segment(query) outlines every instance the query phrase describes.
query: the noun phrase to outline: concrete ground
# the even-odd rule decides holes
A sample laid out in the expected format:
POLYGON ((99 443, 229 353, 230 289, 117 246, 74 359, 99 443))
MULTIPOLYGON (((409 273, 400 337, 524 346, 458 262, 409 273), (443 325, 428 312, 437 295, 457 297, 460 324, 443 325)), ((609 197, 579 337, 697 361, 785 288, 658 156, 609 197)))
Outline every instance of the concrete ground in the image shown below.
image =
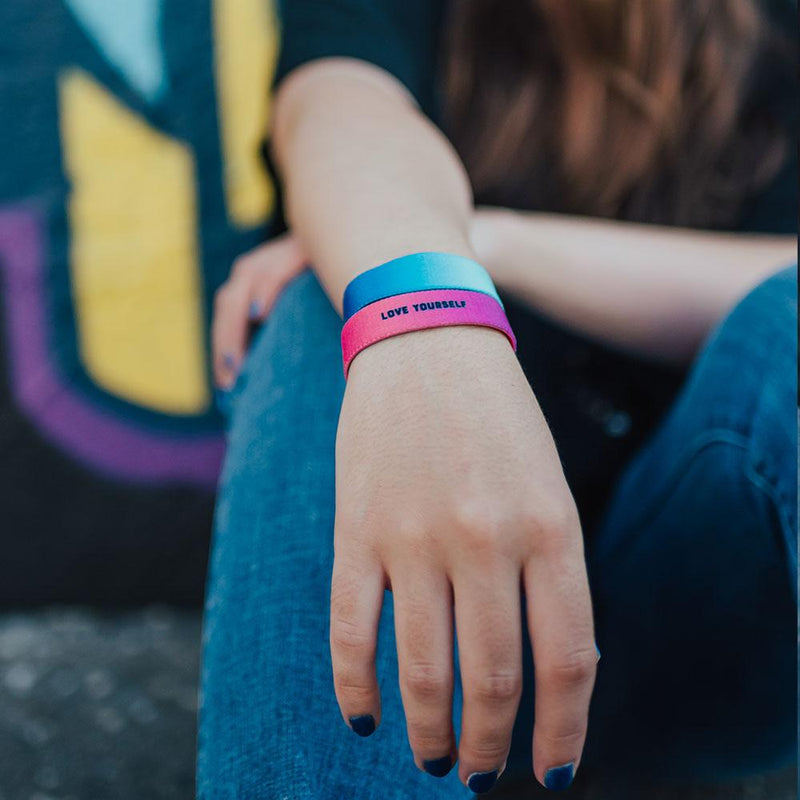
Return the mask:
MULTIPOLYGON (((200 624, 198 614, 151 607, 141 612, 103 613, 72 609, 55 609, 26 613, 10 613, 0 616, 0 800, 192 800, 196 720, 196 693, 200 624)), ((567 796, 574 800, 792 800, 797 796, 794 770, 728 785, 708 787, 639 786, 622 791, 583 771, 567 796)), ((553 796, 529 784, 500 786, 491 800, 513 800, 553 796)))

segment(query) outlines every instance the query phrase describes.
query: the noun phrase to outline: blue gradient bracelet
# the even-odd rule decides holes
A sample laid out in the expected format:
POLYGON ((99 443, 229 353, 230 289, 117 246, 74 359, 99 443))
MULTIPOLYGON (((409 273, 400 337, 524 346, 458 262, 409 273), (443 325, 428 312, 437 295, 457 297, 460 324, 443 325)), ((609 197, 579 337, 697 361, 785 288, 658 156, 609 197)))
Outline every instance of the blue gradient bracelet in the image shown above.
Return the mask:
POLYGON ((343 316, 345 321, 358 311, 371 303, 396 295, 417 291, 439 289, 455 289, 476 291, 489 295, 502 304, 489 274, 480 264, 462 256, 436 252, 424 252, 397 258, 359 274, 346 287, 343 298, 343 316))

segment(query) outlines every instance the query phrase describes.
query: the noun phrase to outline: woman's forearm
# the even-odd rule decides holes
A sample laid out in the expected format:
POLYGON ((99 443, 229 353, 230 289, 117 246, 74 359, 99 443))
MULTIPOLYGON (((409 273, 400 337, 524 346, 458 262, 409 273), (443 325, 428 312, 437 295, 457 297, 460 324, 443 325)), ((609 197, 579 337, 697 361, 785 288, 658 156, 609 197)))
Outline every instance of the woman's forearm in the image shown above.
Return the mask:
POLYGON ((439 250, 473 256, 469 235, 472 202, 468 181, 458 158, 445 138, 417 109, 402 85, 382 70, 362 62, 344 59, 324 59, 300 68, 283 83, 276 100, 273 142, 277 164, 284 180, 288 221, 301 239, 332 302, 338 307, 346 284, 356 274, 399 255, 426 250, 439 250))
POLYGON ((473 220, 473 243, 480 258, 498 283, 548 315, 581 332, 644 355, 676 362, 689 361, 714 324, 750 289, 773 272, 796 259, 796 239, 792 237, 694 231, 633 223, 493 209, 480 209, 473 220))
MULTIPOLYGON (((464 700, 458 747, 458 778, 475 792, 489 789, 507 761, 521 683, 520 586, 536 586, 536 605, 528 605, 529 634, 541 669, 536 681, 535 753, 537 778, 544 783, 554 766, 579 763, 597 659, 579 516, 545 420, 505 335, 480 325, 452 325, 386 338, 359 354, 348 374, 336 435, 336 506, 330 602, 331 658, 334 688, 343 718, 368 735, 380 722, 380 692, 375 673, 374 655, 385 585, 392 587, 397 628, 397 662, 410 743, 418 766, 449 760, 456 749, 451 710, 454 623, 458 630, 459 668, 464 700)), ((443 250, 472 257, 469 229, 473 211, 468 181, 456 155, 442 135, 424 119, 395 82, 367 65, 319 63, 289 77, 278 100, 275 147, 287 191, 288 216, 334 304, 353 275, 392 257, 421 250, 443 250)))

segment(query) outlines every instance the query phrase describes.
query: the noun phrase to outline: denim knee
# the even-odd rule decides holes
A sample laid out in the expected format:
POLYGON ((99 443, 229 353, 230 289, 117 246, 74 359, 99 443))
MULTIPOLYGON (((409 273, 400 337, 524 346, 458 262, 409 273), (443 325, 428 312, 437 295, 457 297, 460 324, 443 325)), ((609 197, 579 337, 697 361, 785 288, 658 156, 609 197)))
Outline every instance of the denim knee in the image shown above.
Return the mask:
POLYGON ((746 452, 745 466, 779 505, 783 531, 791 541, 796 515, 795 461, 797 456, 796 385, 797 322, 796 269, 792 267, 773 276, 751 291, 718 325, 702 349, 678 399, 648 444, 642 449, 623 474, 610 507, 615 524, 622 518, 635 527, 630 501, 642 513, 660 503, 672 478, 696 452, 715 443, 734 442, 746 452))
MULTIPOLYGON (((630 754, 640 740, 652 747, 675 769, 699 776, 709 768, 729 774, 783 764, 795 748, 794 694, 797 543, 793 525, 796 517, 796 277, 793 268, 770 278, 742 299, 710 336, 669 416, 622 476, 598 536, 588 551, 600 646, 605 655, 593 708, 598 730, 622 716, 629 716, 630 754), (686 749, 677 744, 690 742, 687 720, 693 727, 697 747, 686 749)), ((616 755, 596 736, 587 753, 607 762, 616 755)))
MULTIPOLYGON (((287 286, 262 329, 255 336, 232 398, 228 448, 219 489, 204 622, 203 680, 198 766, 198 796, 207 798, 320 797, 311 787, 311 769, 300 733, 310 685, 328 682, 324 658, 334 516, 334 444, 343 383, 339 344, 341 322, 312 274, 304 272, 287 286)), ((332 690, 326 709, 338 721, 332 690)))
POLYGON ((282 290, 265 322, 254 336, 233 390, 235 401, 233 407, 241 416, 241 406, 253 411, 248 401, 258 402, 265 391, 273 391, 278 387, 301 391, 322 389, 321 379, 334 378, 331 390, 343 385, 343 379, 331 366, 338 363, 341 372, 340 338, 342 323, 313 273, 308 269, 295 278, 282 290))
POLYGON ((590 571, 599 645, 603 653, 592 710, 587 762, 604 768, 617 767, 682 780, 740 775, 784 766, 796 751, 795 682, 796 673, 794 579, 789 577, 784 545, 776 533, 774 501, 750 476, 746 440, 723 434, 687 452, 679 463, 669 464, 659 492, 645 508, 636 509, 637 495, 624 493, 604 533, 610 545, 590 553, 590 571))
POLYGON ((797 447, 797 269, 794 265, 769 278, 749 293, 722 322, 709 342, 700 365, 706 368, 718 387, 709 398, 719 406, 712 415, 746 437, 748 448, 748 469, 750 476, 775 502, 796 575, 796 536, 797 491, 796 470, 797 447))
POLYGON ((291 445, 292 436, 324 436, 330 439, 334 434, 344 388, 341 360, 340 338, 342 322, 312 272, 307 270, 290 282, 279 296, 264 325, 256 332, 229 401, 228 445, 220 486, 223 490, 246 463, 256 461, 267 467, 276 461, 275 445, 291 445))

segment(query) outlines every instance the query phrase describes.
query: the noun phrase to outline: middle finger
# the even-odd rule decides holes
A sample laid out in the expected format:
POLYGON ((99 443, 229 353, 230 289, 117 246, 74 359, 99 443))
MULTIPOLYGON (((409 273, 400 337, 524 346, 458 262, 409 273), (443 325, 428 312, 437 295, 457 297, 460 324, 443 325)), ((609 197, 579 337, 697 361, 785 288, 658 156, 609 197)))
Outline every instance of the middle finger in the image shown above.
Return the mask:
POLYGON ((453 649, 452 594, 446 574, 423 570, 410 575, 392 575, 400 688, 406 716, 409 741, 418 767, 437 777, 446 776, 455 761, 455 742, 452 723, 452 699, 454 682, 453 649))

